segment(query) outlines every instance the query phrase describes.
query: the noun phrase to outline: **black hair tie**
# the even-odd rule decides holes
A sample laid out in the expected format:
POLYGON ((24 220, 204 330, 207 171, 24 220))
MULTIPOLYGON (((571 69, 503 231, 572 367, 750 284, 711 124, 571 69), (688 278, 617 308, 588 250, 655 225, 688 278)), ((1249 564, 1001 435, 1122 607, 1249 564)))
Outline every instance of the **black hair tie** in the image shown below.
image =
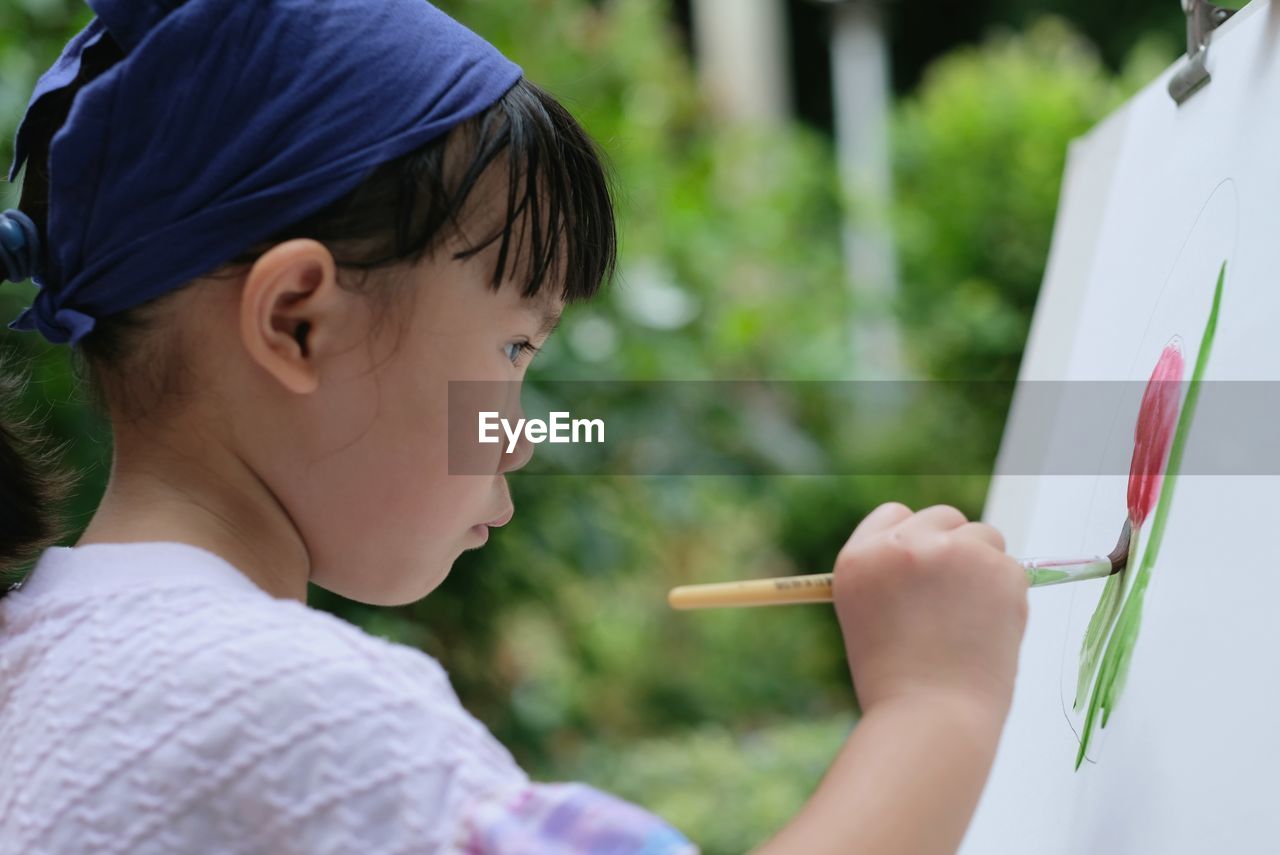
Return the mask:
POLYGON ((0 214, 0 265, 3 269, 5 279, 15 282, 22 282, 32 277, 37 271, 36 266, 40 248, 39 234, 34 223, 28 215, 18 209, 8 209, 0 214))

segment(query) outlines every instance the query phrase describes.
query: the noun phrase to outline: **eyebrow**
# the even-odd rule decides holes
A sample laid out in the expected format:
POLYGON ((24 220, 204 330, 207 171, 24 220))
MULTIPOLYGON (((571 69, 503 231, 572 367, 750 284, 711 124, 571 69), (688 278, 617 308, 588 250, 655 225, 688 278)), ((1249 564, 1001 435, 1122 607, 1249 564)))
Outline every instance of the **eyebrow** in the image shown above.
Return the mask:
POLYGON ((539 316, 540 320, 539 326, 535 336, 544 338, 549 337, 556 328, 562 318, 563 312, 548 308, 539 311, 530 308, 530 312, 539 316))

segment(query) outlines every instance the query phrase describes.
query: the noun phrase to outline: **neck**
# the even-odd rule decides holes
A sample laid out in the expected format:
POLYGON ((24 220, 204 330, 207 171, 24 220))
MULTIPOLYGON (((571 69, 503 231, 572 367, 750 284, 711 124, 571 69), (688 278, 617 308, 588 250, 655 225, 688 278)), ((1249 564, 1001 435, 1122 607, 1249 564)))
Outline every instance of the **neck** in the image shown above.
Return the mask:
POLYGON ((140 437, 118 429, 115 438, 111 475, 101 503, 76 545, 149 541, 174 541, 201 547, 225 559, 271 596, 306 601, 310 562, 306 547, 286 510, 246 462, 224 444, 204 438, 199 456, 184 453, 179 443, 153 436, 140 437))

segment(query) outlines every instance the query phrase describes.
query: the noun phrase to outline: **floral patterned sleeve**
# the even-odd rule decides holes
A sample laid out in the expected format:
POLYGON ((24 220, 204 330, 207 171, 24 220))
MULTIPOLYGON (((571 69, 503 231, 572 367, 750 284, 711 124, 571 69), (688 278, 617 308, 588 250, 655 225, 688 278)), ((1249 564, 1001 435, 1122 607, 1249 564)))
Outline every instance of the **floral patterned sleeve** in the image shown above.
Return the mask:
POLYGON ((557 853, 580 855, 697 855, 699 849, 680 833, 658 817, 637 806, 589 786, 578 783, 531 783, 513 793, 483 801, 473 807, 463 825, 459 851, 468 855, 551 855, 557 853))

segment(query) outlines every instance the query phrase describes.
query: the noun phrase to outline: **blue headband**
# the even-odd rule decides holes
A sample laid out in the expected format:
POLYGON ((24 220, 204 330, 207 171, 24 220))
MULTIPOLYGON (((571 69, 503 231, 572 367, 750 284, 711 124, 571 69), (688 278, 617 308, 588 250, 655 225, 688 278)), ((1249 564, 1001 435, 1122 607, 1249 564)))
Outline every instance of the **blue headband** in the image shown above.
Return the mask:
MULTIPOLYGON (((12 253, 2 260, 11 279, 31 275, 40 287, 33 304, 8 326, 16 330, 37 330, 51 342, 73 344, 93 329, 95 321, 173 290, 354 189, 374 166, 415 150, 489 107, 517 82, 522 71, 487 42, 422 0, 87 0, 98 16, 67 44, 57 62, 39 79, 17 135, 11 182, 27 157, 27 123, 44 98, 72 84, 85 52, 109 33, 126 56, 80 90, 51 147, 47 253, 41 253, 23 227, 25 263, 12 253)), ((16 211, 0 215, 0 238, 13 232, 16 211)))

